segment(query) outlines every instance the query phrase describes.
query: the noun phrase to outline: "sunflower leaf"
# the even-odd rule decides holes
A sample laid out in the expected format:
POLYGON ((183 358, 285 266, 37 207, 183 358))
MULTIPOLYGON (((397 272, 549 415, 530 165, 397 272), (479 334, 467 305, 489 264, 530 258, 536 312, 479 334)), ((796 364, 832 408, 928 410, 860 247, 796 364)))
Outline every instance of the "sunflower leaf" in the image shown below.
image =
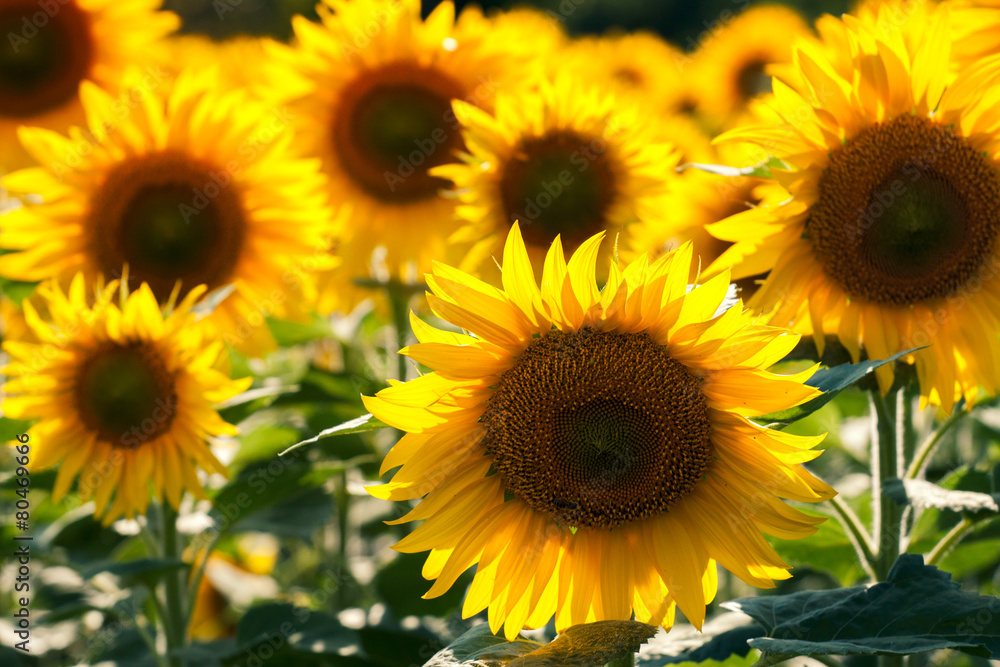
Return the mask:
POLYGON ((544 645, 521 638, 508 642, 490 632, 487 624, 476 626, 433 657, 424 667, 458 667, 462 665, 482 667, 601 667, 609 662, 632 656, 656 631, 657 627, 633 621, 601 621, 594 623, 576 625, 565 630, 551 643, 544 645))
POLYGON ((895 562, 885 582, 872 585, 734 600, 722 606, 748 614, 765 628, 768 635, 749 640, 749 645, 771 655, 904 655, 938 649, 955 649, 983 657, 1000 657, 1000 626, 995 622, 1000 610, 1000 599, 962 591, 948 573, 923 564, 922 555, 904 554, 895 562))
POLYGON ((965 511, 976 512, 981 511, 1000 512, 1000 493, 987 494, 970 491, 950 490, 927 481, 914 479, 898 479, 894 478, 884 481, 884 493, 890 497, 898 504, 903 505, 910 504, 919 509, 935 508, 956 511, 965 511))
POLYGON ((828 368, 822 368, 804 383, 822 391, 823 393, 807 402, 786 410, 753 417, 758 423, 786 425, 799 420, 815 412, 827 404, 841 392, 885 364, 893 363, 897 360, 923 348, 923 347, 903 351, 883 360, 865 361, 855 364, 842 364, 828 368))
POLYGON ((313 443, 325 438, 365 432, 390 427, 370 414, 366 414, 333 427, 324 430, 314 437, 301 441, 289 447, 280 453, 284 455, 302 446, 313 443))
POLYGON ((99 573, 106 572, 122 578, 125 584, 129 586, 137 585, 141 583, 153 586, 164 574, 188 568, 188 564, 179 559, 163 559, 144 558, 123 562, 109 562, 97 565, 81 573, 85 579, 89 579, 99 573))

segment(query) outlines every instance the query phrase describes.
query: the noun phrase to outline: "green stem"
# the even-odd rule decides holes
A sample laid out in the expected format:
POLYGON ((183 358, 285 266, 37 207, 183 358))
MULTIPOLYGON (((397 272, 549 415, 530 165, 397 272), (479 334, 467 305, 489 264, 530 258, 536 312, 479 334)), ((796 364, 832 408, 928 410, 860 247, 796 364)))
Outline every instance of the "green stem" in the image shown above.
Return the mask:
POLYGON ((198 589, 205 572, 209 558, 216 548, 223 535, 223 531, 218 531, 213 538, 206 549, 204 557, 198 566, 193 577, 190 582, 187 591, 187 597, 188 601, 186 618, 192 618, 197 598, 198 589))
MULTIPOLYGON (((167 642, 167 662, 172 667, 183 667, 184 663, 183 659, 171 655, 172 651, 183 647, 186 630, 186 622, 183 610, 182 589, 181 571, 172 571, 164 575, 165 582, 166 612, 169 619, 169 630, 166 634, 167 642)), ((162 503, 162 536, 164 557, 170 559, 177 559, 181 558, 180 543, 176 527, 177 519, 177 512, 170 504, 168 500, 162 503)))
POLYGON ((897 391, 892 391, 884 398, 875 389, 871 394, 872 410, 876 420, 876 434, 872 441, 871 463, 872 467, 872 495, 874 514, 874 534, 877 538, 875 560, 873 567, 879 581, 883 581, 900 553, 902 508, 883 492, 883 481, 898 476, 898 460, 896 434, 896 416, 889 406, 897 407, 897 391))
POLYGON ((924 474, 925 468, 932 454, 941 442, 944 436, 967 412, 964 408, 964 399, 962 399, 954 407, 951 415, 922 443, 913 457, 905 475, 909 479, 914 479, 920 477, 924 474))
POLYGON ((148 630, 139 623, 137 618, 133 618, 133 624, 135 629, 153 657, 158 667, 167 667, 167 663, 164 657, 157 652, 155 640, 148 630))
POLYGON ((927 556, 926 561, 926 565, 937 565, 956 545, 960 541, 975 527, 976 522, 971 520, 967 516, 963 516, 962 520, 957 524, 938 542, 927 556))
POLYGON ((396 334, 397 360, 397 376, 400 381, 406 381, 407 371, 408 366, 406 357, 397 352, 407 346, 409 331, 409 303, 411 291, 389 284, 387 289, 392 311, 394 326, 396 334))
POLYGON ((838 495, 829 501, 842 525, 845 527, 858 555, 861 566, 872 580, 878 579, 872 566, 876 559, 871 543, 871 539, 861 521, 853 511, 838 495))
POLYGON ((629 656, 616 660, 610 662, 606 664, 606 667, 634 667, 635 664, 634 659, 634 654, 630 654, 629 656))
MULTIPOLYGON (((348 488, 347 470, 345 469, 340 476, 336 492, 336 499, 338 523, 338 548, 339 566, 342 572, 349 572, 347 550, 349 535, 349 511, 351 498, 348 488)), ((345 590, 342 579, 338 584, 336 592, 339 608, 346 607, 345 590)))

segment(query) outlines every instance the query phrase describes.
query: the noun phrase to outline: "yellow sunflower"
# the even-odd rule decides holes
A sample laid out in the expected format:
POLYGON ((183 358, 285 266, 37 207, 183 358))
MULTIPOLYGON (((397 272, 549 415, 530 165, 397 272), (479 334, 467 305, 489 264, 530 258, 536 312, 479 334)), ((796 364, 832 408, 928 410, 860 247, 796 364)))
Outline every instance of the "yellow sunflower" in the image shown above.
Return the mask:
POLYGON ((22 124, 64 131, 71 125, 83 122, 83 112, 78 91, 81 81, 91 81, 110 90, 117 90, 125 67, 148 65, 151 78, 164 76, 156 65, 164 60, 165 52, 161 38, 179 27, 179 19, 174 13, 157 11, 161 0, 4 0, 0 5, 0 105, 0 173, 29 165, 32 159, 17 141, 16 130, 22 124))
MULTIPOLYGON (((722 140, 752 141, 792 167, 774 174, 791 195, 786 201, 749 210, 710 227, 714 236, 734 243, 734 253, 743 258, 733 271, 737 278, 772 266, 771 275, 749 305, 773 314, 772 322, 812 331, 821 350, 825 334, 835 334, 857 360, 863 347, 871 359, 883 359, 898 352, 931 344, 913 356, 923 396, 949 411, 959 395, 972 402, 980 385, 993 395, 1000 386, 994 360, 1000 357, 1000 288, 996 281, 1000 203, 1000 159, 994 111, 1000 96, 996 66, 964 70, 952 82, 948 70, 950 42, 947 6, 940 6, 927 21, 911 26, 922 33, 903 39, 897 31, 882 32, 883 21, 864 22, 845 18, 842 31, 849 36, 854 60, 854 76, 845 80, 814 50, 796 52, 797 86, 776 82, 773 107, 785 123, 742 127, 727 133, 722 140)), ((894 380, 891 364, 876 370, 884 392, 894 380)))
POLYGON ((170 36, 166 42, 171 54, 171 59, 166 67, 175 77, 187 69, 203 68, 209 63, 218 68, 222 80, 226 86, 253 89, 254 93, 267 93, 259 84, 260 71, 264 66, 265 53, 262 38, 245 35, 240 35, 224 40, 214 40, 204 35, 192 34, 170 36))
POLYGON ((307 155, 320 157, 329 177, 332 200, 351 209, 351 231, 342 238, 343 276, 340 286, 342 306, 348 310, 365 292, 350 292, 352 280, 372 277, 373 251, 382 246, 387 250, 379 258, 394 279, 414 281, 434 260, 447 257, 446 237, 454 230, 453 203, 437 194, 448 183, 427 173, 430 167, 450 161, 463 143, 450 105, 453 98, 490 108, 497 87, 522 83, 517 54, 504 52, 501 43, 483 25, 482 14, 456 24, 453 2, 442 2, 422 21, 419 0, 325 0, 317 7, 322 22, 317 24, 298 16, 294 22, 296 45, 267 44, 274 61, 269 80, 290 104, 299 132, 298 146, 307 155))
POLYGON ((955 33, 954 37, 952 58, 959 68, 971 65, 982 58, 990 56, 1000 52, 1000 0, 962 0, 950 3, 953 10, 951 14, 955 33))
POLYGON ((790 61, 792 53, 791 45, 797 36, 812 34, 809 27, 797 12, 790 8, 775 5, 771 6, 754 6, 737 15, 727 12, 719 19, 720 25, 705 35, 692 56, 696 79, 705 83, 698 87, 699 96, 698 110, 717 125, 725 125, 742 112, 750 99, 771 89, 771 78, 764 69, 770 64, 790 61))
POLYGON ((212 339, 190 310, 205 288, 192 288, 178 305, 169 304, 163 314, 152 290, 146 283, 129 295, 113 281, 89 302, 83 274, 76 275, 66 293, 52 280, 37 288, 51 315, 51 321, 42 320, 30 301, 24 300, 25 319, 39 343, 5 340, 3 348, 13 360, 3 371, 10 379, 4 387, 7 394, 2 406, 6 416, 39 421, 28 431, 34 445, 32 464, 42 470, 61 462, 52 495, 57 501, 66 494, 76 476, 82 499, 94 498, 97 514, 108 524, 118 517, 145 513, 151 495, 167 499, 176 508, 185 489, 200 497, 205 497, 196 474, 197 468, 225 475, 227 471, 211 453, 205 441, 208 436, 237 433, 234 427, 223 421, 211 406, 246 390, 251 379, 233 381, 213 367, 224 350, 222 342, 212 339))
POLYGON ((599 37, 586 37, 575 40, 565 49, 565 56, 559 59, 560 69, 575 69, 580 76, 592 81, 604 81, 625 97, 631 96, 653 113, 668 115, 693 111, 697 103, 696 83, 687 68, 692 60, 680 50, 653 33, 641 32, 611 34, 599 37))
POLYGON ((666 192, 678 161, 672 145, 657 140, 657 123, 621 102, 607 87, 583 86, 568 77, 557 77, 534 90, 498 95, 495 116, 461 101, 455 103, 455 115, 462 122, 464 141, 469 150, 462 162, 435 167, 431 173, 454 182, 460 204, 455 211, 464 224, 450 239, 460 247, 471 247, 462 267, 492 277, 496 273, 492 258, 500 258, 507 232, 515 221, 520 222, 534 267, 540 268, 547 248, 559 234, 572 249, 600 230, 622 235, 621 248, 631 250, 630 233, 652 217, 663 214, 653 203, 666 192))
POLYGON ((312 290, 309 271, 327 265, 327 235, 333 232, 324 179, 316 161, 290 157, 291 125, 281 109, 269 110, 248 100, 241 92, 215 92, 215 76, 191 74, 177 78, 167 96, 148 91, 121 110, 124 103, 86 81, 81 91, 89 128, 72 128, 68 137, 41 128, 22 128, 21 139, 41 166, 16 172, 2 179, 12 192, 40 194, 43 203, 28 203, 0 218, 0 245, 19 251, 0 256, 0 275, 27 282, 84 271, 88 278, 119 276, 127 263, 132 279, 147 283, 163 303, 181 280, 182 294, 203 283, 211 290, 232 284, 235 289, 209 317, 210 325, 230 343, 247 353, 257 354, 274 345, 263 316, 297 317, 308 304, 312 290))
POLYGON ((435 371, 363 399, 373 416, 407 432, 384 459, 382 472, 401 466, 388 484, 368 488, 373 495, 392 500, 424 499, 396 523, 426 520, 394 548, 403 552, 430 551, 422 574, 436 581, 425 597, 441 595, 469 566, 478 565, 462 611, 466 617, 488 607, 490 628, 512 638, 524 627, 542 627, 554 614, 557 629, 593 620, 630 618, 670 627, 675 603, 698 628, 717 589, 716 561, 752 586, 769 587, 788 576, 787 566, 762 537, 762 533, 792 539, 812 534, 820 520, 787 506, 780 498, 817 503, 835 493, 799 465, 819 455, 813 448, 823 438, 795 436, 757 426, 748 417, 796 405, 818 394, 803 382, 813 371, 782 377, 765 371, 795 346, 799 336, 758 324, 739 304, 717 315, 729 285, 726 274, 688 292, 691 245, 651 262, 644 255, 622 270, 613 262, 603 291, 596 288, 595 267, 603 232, 585 241, 567 263, 558 238, 547 255, 539 288, 518 225, 513 226, 503 254, 503 291, 439 263, 427 278, 433 312, 470 334, 444 332, 412 318, 419 343, 401 352, 435 371))

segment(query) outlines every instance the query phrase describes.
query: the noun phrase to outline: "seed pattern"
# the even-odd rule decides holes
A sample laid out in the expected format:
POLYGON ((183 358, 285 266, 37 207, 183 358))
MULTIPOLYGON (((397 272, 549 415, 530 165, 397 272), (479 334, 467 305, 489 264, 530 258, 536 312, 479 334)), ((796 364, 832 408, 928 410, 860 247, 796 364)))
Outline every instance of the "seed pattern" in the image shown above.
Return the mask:
POLYGON ((976 273, 993 250, 1000 218, 1000 177, 982 154, 949 129, 924 118, 908 115, 868 127, 832 154, 819 182, 819 200, 812 206, 805 233, 828 274, 851 296, 879 303, 906 305, 951 294, 976 273))
POLYGON ((532 342, 517 359, 516 364, 500 377, 482 420, 487 430, 484 444, 509 492, 535 509, 566 525, 608 529, 666 511, 672 504, 691 491, 708 469, 711 458, 710 422, 698 378, 645 334, 619 334, 586 328, 574 333, 549 332, 532 342))

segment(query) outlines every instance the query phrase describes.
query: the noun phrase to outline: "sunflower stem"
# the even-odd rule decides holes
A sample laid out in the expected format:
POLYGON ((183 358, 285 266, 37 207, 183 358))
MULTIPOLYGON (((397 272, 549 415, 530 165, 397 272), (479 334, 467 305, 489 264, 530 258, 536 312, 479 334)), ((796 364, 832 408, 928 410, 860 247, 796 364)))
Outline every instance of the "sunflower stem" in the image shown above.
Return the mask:
MULTIPOLYGON (((172 655, 173 651, 183 646, 186 629, 186 623, 183 610, 181 571, 177 571, 164 574, 166 605, 166 613, 169 619, 169 625, 164 628, 167 641, 167 663, 172 667, 184 667, 185 661, 181 658, 172 655)), ((170 559, 179 559, 181 554, 177 528, 177 512, 167 500, 162 505, 162 536, 164 557, 170 559)))
POLYGON ((933 548, 926 557, 926 565, 936 565, 975 527, 976 523, 967 516, 963 516, 962 520, 951 529, 933 548))
POLYGON ((879 581, 883 581, 900 553, 902 509, 883 491, 884 481, 898 476, 897 426, 897 416, 889 407, 898 407, 898 390, 892 390, 884 398, 877 389, 871 392, 872 411, 875 418, 875 432, 872 442, 871 462, 872 468, 872 496, 874 515, 874 534, 877 540, 875 547, 875 561, 872 565, 879 581))
POLYGON ((828 501, 836 512, 839 520, 846 530, 858 556, 859 562, 866 573, 873 580, 878 579, 872 565, 875 561, 875 555, 871 543, 871 538, 861 520, 840 496, 836 496, 828 501))
MULTIPOLYGON (((336 492, 336 506, 338 521, 338 564, 342 572, 350 572, 347 553, 347 547, 349 536, 349 509, 351 500, 348 485, 346 468, 341 474, 338 481, 336 492)), ((337 587, 336 593, 338 608, 345 609, 347 601, 345 595, 345 591, 342 578, 337 587)))
POLYGON ((223 535, 223 531, 219 530, 215 535, 205 550, 205 555, 197 567, 188 587, 188 601, 186 618, 192 619, 197 598, 198 589, 205 572, 210 555, 214 552, 223 535))
POLYGON ((923 476, 927 464, 931 456, 941 442, 944 436, 967 412, 964 408, 964 399, 961 399, 954 407, 952 413, 920 446, 910 462, 905 475, 907 479, 914 479, 923 476))
POLYGON ((407 370, 407 357, 397 353, 407 345, 409 333, 409 302, 412 292, 404 286, 401 287, 393 284, 388 284, 386 288, 390 302, 396 336, 397 377, 402 382, 406 382, 407 370))

